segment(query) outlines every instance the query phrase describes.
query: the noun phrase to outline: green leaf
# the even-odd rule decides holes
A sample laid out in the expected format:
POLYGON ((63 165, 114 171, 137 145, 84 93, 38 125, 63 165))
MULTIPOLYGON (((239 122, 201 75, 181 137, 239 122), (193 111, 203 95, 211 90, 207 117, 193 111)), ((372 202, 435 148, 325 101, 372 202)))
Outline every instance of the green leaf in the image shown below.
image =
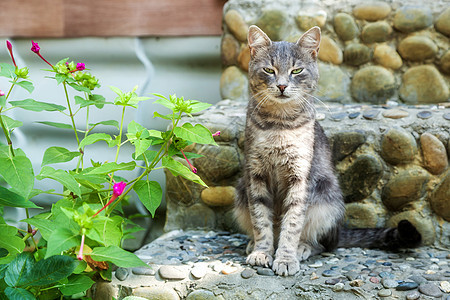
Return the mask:
POLYGON ((72 130, 73 129, 72 125, 57 122, 43 121, 39 121, 41 122, 36 122, 38 123, 54 127, 62 129, 68 129, 72 130))
POLYGON ((41 170, 40 174, 35 177, 39 180, 41 180, 45 178, 49 178, 57 181, 67 188, 70 191, 79 196, 81 196, 81 191, 78 183, 71 174, 70 174, 63 170, 58 169, 58 170, 53 169, 53 168, 48 166, 44 166, 41 170))
POLYGON ((95 134, 91 134, 84 138, 80 143, 79 148, 82 149, 86 146, 89 145, 90 145, 99 141, 104 141, 108 143, 112 141, 112 139, 110 135, 103 133, 93 133, 95 134))
POLYGON ((122 228, 123 218, 119 216, 114 216, 109 218, 101 216, 97 216, 94 220, 93 230, 89 230, 87 235, 89 238, 99 242, 105 246, 115 245, 116 246, 120 246, 123 233, 122 228))
POLYGON ((20 283, 19 287, 39 286, 48 285, 56 282, 71 275, 73 271, 78 265, 77 261, 70 257, 66 256, 53 256, 49 258, 38 261, 34 266, 31 271, 27 276, 23 277, 20 283))
POLYGON ((12 65, 5 63, 0 63, 0 76, 13 79, 14 78, 16 77, 15 72, 15 67, 12 65))
POLYGON ((17 82, 10 81, 10 82, 23 88, 29 92, 30 93, 32 93, 34 89, 32 82, 24 80, 23 81, 17 82))
POLYGON ((74 98, 75 100, 75 104, 80 105, 80 107, 88 107, 86 106, 94 105, 99 108, 103 108, 104 104, 111 104, 111 102, 105 102, 105 98, 103 96, 94 94, 90 94, 88 98, 90 99, 86 99, 79 96, 75 96, 74 98))
POLYGON ((212 104, 202 102, 194 100, 191 100, 191 104, 190 106, 192 109, 191 114, 199 112, 204 110, 210 107, 212 104))
POLYGON ((26 100, 14 101, 9 101, 9 102, 12 106, 21 108, 27 110, 38 112, 45 111, 63 111, 67 108, 66 107, 59 105, 51 103, 42 102, 31 99, 24 99, 26 100))
POLYGON ((36 297, 30 292, 26 290, 21 288, 17 288, 7 287, 5 290, 5 294, 8 298, 10 300, 36 300, 36 297))
POLYGON ((22 221, 34 226, 39 229, 39 231, 44 239, 48 241, 51 236, 53 232, 57 227, 56 225, 53 221, 46 219, 39 218, 35 217, 23 220, 22 221))
POLYGON ((217 145, 212 136, 211 132, 204 126, 200 124, 193 125, 189 123, 185 123, 180 127, 175 127, 174 132, 176 136, 188 141, 190 141, 194 143, 207 144, 217 145))
POLYGON ((72 87, 74 89, 78 91, 85 92, 89 94, 91 93, 91 90, 89 88, 79 85, 76 83, 68 83, 68 85, 72 87))
POLYGON ((17 236, 17 228, 4 224, 0 224, 0 229, 2 233, 0 236, 0 248, 3 248, 7 250, 11 256, 22 252, 25 247, 25 244, 23 240, 17 236))
POLYGON ((63 227, 57 227, 53 232, 48 240, 47 246, 47 250, 45 258, 48 258, 52 256, 61 254, 61 252, 77 246, 81 244, 81 239, 78 233, 73 233, 70 229, 63 227))
POLYGON ((127 170, 134 170, 136 166, 136 164, 133 160, 133 162, 123 163, 118 164, 114 162, 104 164, 99 167, 94 168, 90 170, 85 174, 91 174, 89 175, 96 174, 108 174, 116 171, 127 170))
POLYGON ((62 147, 50 147, 45 151, 42 162, 42 166, 50 164, 67 162, 72 160, 72 159, 81 155, 81 153, 79 152, 72 152, 62 147))
POLYGON ((18 194, 27 199, 34 185, 34 174, 31 162, 26 156, 21 156, 17 155, 13 157, 6 156, 4 153, 0 152, 0 174, 3 178, 14 190, 18 194))
POLYGON ((203 182, 199 176, 195 174, 188 168, 182 164, 182 163, 175 160, 171 157, 166 157, 166 156, 162 158, 162 166, 167 169, 173 174, 171 175, 177 176, 179 175, 189 180, 199 184, 206 187, 208 186, 203 182))
POLYGON ((113 126, 117 128, 118 130, 120 125, 118 121, 114 120, 105 120, 107 121, 103 121, 93 124, 89 124, 89 126, 94 127, 99 126, 97 125, 113 126))
POLYGON ((136 182, 133 188, 137 194, 140 200, 149 211, 152 215, 153 218, 156 210, 160 206, 162 198, 163 193, 161 187, 158 182, 145 180, 141 180, 136 182))
POLYGON ((32 202, 20 195, 1 186, 0 187, 0 206, 16 207, 29 208, 42 208, 38 206, 37 206, 32 202))
POLYGON ((153 118, 157 117, 168 120, 172 120, 173 116, 173 114, 171 114, 163 115, 157 112, 154 112, 153 118))
POLYGON ((89 289, 96 282, 92 280, 92 279, 85 275, 72 275, 68 277, 68 282, 57 286, 63 295, 68 296, 83 292, 89 289))
POLYGON ((111 262, 120 267, 126 268, 131 267, 145 266, 147 265, 134 254, 127 251, 117 246, 112 245, 107 247, 98 247, 94 248, 90 255, 94 260, 99 261, 107 261, 111 262))
POLYGON ((32 254, 28 252, 23 252, 18 255, 9 265, 6 271, 5 276, 5 281, 10 287, 14 287, 19 286, 24 277, 25 277, 30 273, 36 263, 32 254))
POLYGON ((157 151, 151 150, 147 150, 141 155, 136 158, 135 153, 132 154, 133 159, 138 160, 144 160, 144 155, 145 157, 150 164, 155 158, 158 153, 157 151))
POLYGON ((7 131, 11 131, 15 128, 23 126, 23 122, 15 120, 7 116, 3 116, 5 115, 1 116, 3 121, 4 121, 7 131))

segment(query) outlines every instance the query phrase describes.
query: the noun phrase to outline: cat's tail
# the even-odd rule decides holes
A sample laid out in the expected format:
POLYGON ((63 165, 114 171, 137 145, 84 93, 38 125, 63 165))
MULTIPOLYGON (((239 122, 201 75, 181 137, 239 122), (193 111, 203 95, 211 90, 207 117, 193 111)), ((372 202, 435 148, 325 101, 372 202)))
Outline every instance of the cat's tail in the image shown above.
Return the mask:
POLYGON ((344 247, 346 248, 351 247, 374 248, 393 250, 401 248, 413 248, 419 246, 422 238, 421 235, 413 225, 408 220, 403 220, 399 222, 397 227, 393 228, 359 228, 351 229, 341 228, 339 235, 339 240, 338 247, 344 247))

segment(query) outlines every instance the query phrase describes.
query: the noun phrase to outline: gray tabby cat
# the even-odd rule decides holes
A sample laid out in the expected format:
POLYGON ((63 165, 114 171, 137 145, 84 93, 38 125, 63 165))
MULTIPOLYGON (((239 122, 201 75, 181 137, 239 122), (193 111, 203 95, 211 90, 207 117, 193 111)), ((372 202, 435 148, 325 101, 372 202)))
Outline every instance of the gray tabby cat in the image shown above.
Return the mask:
POLYGON ((247 111, 245 155, 245 165, 243 176, 238 185, 235 214, 239 223, 252 239, 247 248, 248 255, 247 262, 251 265, 270 267, 279 275, 292 275, 299 271, 299 261, 325 250, 329 251, 338 246, 351 246, 392 248, 416 246, 421 240, 420 233, 407 221, 401 221, 397 228, 383 229, 366 229, 346 230, 339 227, 344 214, 344 202, 331 160, 331 153, 326 136, 315 118, 312 93, 319 79, 317 60, 321 34, 319 27, 314 27, 305 33, 296 43, 280 42, 272 42, 262 30, 253 25, 249 29, 248 39, 251 55, 249 67, 249 79, 250 97, 247 111))

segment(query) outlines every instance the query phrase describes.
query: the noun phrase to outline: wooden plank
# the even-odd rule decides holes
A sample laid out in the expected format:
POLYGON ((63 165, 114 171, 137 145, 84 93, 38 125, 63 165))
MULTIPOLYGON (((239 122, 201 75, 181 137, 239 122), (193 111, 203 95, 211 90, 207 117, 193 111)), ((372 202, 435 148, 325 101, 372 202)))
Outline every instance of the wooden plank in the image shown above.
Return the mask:
POLYGON ((226 0, 79 0, 62 1, 43 0, 35 1, 29 0, 27 1, 3 1, 0 10, 0 35, 7 37, 72 37, 95 36, 101 37, 114 36, 186 36, 209 35, 221 35, 221 27, 223 6, 226 0))

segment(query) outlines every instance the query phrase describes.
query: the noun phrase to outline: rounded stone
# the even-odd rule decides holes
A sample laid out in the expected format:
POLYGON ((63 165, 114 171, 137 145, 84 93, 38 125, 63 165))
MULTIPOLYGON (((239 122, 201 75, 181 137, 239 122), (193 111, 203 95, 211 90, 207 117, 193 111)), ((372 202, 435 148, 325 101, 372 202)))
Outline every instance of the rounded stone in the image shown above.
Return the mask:
POLYGON ((388 297, 392 295, 392 294, 391 290, 390 290, 386 288, 384 289, 380 289, 382 290, 378 291, 377 295, 380 297, 388 297))
POLYGON ((361 145, 366 141, 366 137, 365 132, 357 130, 355 131, 347 131, 339 132, 334 135, 330 138, 330 143, 332 146, 333 159, 337 161, 341 160, 352 153, 361 145))
POLYGON ((449 74, 450 74, 450 51, 448 51, 441 57, 440 62, 440 68, 444 73, 449 74))
POLYGON ((405 211, 392 216, 387 222, 386 225, 388 227, 397 227, 398 223, 402 220, 408 220, 418 231, 421 235, 422 239, 422 245, 431 245, 434 243, 436 234, 435 231, 434 226, 430 217, 422 212, 420 211, 411 210, 405 211))
POLYGON ((429 38, 425 36, 421 36, 417 35, 418 36, 410 36, 402 40, 398 45, 398 51, 403 59, 414 61, 421 61, 435 57, 438 51, 437 45, 429 38))
POLYGON ((423 294, 432 297, 438 298, 442 297, 443 294, 439 287, 433 283, 424 283, 419 286, 419 291, 423 294))
POLYGON ((237 60, 240 68, 246 72, 248 72, 249 65, 250 59, 250 49, 248 46, 244 45, 242 45, 241 49, 238 56, 237 60))
POLYGON ((327 13, 324 11, 317 8, 313 6, 312 6, 308 9, 299 11, 296 18, 295 19, 298 26, 302 31, 306 31, 315 26, 323 27, 325 25, 327 17, 327 13))
POLYGON ((342 174, 339 179, 340 181, 343 195, 346 202, 352 202, 361 200, 371 195, 377 185, 383 174, 383 168, 378 157, 368 154, 363 155, 359 155, 355 160, 342 174))
POLYGON ((377 119, 378 115, 380 114, 380 110, 376 109, 368 109, 363 112, 363 117, 368 120, 372 120, 377 119))
POLYGON ((132 269, 132 273, 136 275, 152 276, 156 274, 156 271, 154 267, 148 266, 150 267, 136 267, 132 269))
POLYGON ((397 119, 399 119, 404 118, 409 116, 409 112, 405 110, 401 109, 399 109, 393 108, 395 109, 390 109, 383 111, 382 115, 386 118, 397 119))
POLYGON ((394 175, 384 187, 382 191, 382 198, 383 202, 390 210, 397 211, 401 209, 407 204, 419 200, 424 195, 427 183, 429 179, 429 175, 426 171, 419 167, 412 167, 406 169, 400 170, 398 174, 394 175))
POLYGON ((447 171, 447 173, 440 183, 435 189, 432 194, 429 200, 432 208, 434 212, 444 218, 445 220, 450 222, 450 207, 449 203, 450 195, 450 171, 447 171))
POLYGON ((431 173, 435 175, 441 174, 448 166, 448 160, 445 146, 438 138, 433 135, 429 133, 423 133, 420 138, 420 142, 421 144, 424 161, 424 167, 431 173))
POLYGON ((419 111, 421 112, 417 113, 417 117, 423 119, 428 119, 432 117, 432 112, 428 111, 419 111))
POLYGON ((232 100, 237 99, 241 99, 247 96, 248 90, 248 81, 247 77, 238 67, 234 66, 229 66, 231 67, 226 68, 222 74, 220 81, 220 91, 222 99, 230 99, 232 100))
POLYGON ((394 95, 396 88, 395 78, 391 72, 384 68, 379 66, 369 66, 359 70, 354 74, 351 85, 351 94, 358 102, 368 102, 374 104, 378 104, 385 103, 388 99, 394 95))
POLYGON ((214 294, 213 292, 206 290, 196 290, 192 292, 186 297, 186 300, 213 300, 218 299, 214 294))
POLYGON ((344 13, 337 13, 334 18, 334 27, 335 31, 341 40, 346 41, 351 40, 355 38, 359 35, 359 30, 353 17, 348 14, 344 13))
POLYGON ((417 145, 416 141, 411 133, 402 129, 398 128, 392 128, 385 133, 382 138, 381 143, 381 154, 384 159, 389 163, 394 165, 407 163, 413 160, 417 152, 417 145))
POLYGON ((433 18, 431 10, 427 6, 411 5, 407 5, 398 9, 394 17, 394 27, 398 30, 402 32, 411 32, 420 30, 428 27, 433 24, 433 18))
POLYGON ((319 62, 319 72, 320 76, 317 91, 314 95, 323 101, 344 102, 349 100, 350 88, 350 75, 341 68, 337 66, 330 64, 319 62))
POLYGON ((399 90, 399 97, 405 102, 409 104, 424 104, 446 102, 449 96, 449 89, 443 77, 435 67, 430 65, 422 65, 420 66, 412 67, 406 71, 402 78, 402 83, 399 90))
POLYGON ((376 43, 383 42, 387 41, 392 33, 392 27, 385 21, 377 21, 379 22, 370 23, 364 26, 361 35, 362 40, 366 43, 376 43))
POLYGON ((123 281, 127 279, 129 275, 129 270, 126 268, 119 267, 115 272, 115 276, 118 280, 123 281))
POLYGON ((264 276, 274 276, 275 274, 273 270, 269 268, 259 267, 257 269, 257 274, 264 276))
POLYGON ((289 19, 283 11, 279 10, 273 10, 267 9, 269 10, 265 10, 255 24, 263 30, 268 36, 271 40, 275 41, 279 41, 283 40, 285 36, 287 36, 288 21, 289 19))
POLYGON ((349 203, 345 205, 346 209, 345 218, 345 225, 349 228, 375 228, 377 224, 378 220, 377 209, 373 204, 369 203, 349 203))
POLYGON ((420 298, 420 293, 417 291, 413 291, 406 294, 406 299, 409 300, 415 300, 420 298))
POLYGON ((395 70, 401 67, 403 63, 401 58, 400 56, 394 48, 389 46, 385 44, 381 44, 376 46, 374 52, 373 57, 376 63, 377 63, 387 68, 393 69, 395 70))
POLYGON ((194 203, 195 199, 199 199, 201 193, 202 187, 198 184, 186 179, 180 176, 174 177, 170 171, 165 171, 166 176, 167 198, 172 200, 172 199, 179 203, 183 205, 190 205, 194 203))
POLYGON ((205 156, 195 160, 195 166, 197 167, 199 176, 208 180, 208 182, 218 182, 223 179, 229 178, 236 174, 240 170, 239 155, 234 147, 222 145, 220 147, 208 145, 202 145, 197 149, 197 153, 205 156))
POLYGON ((248 26, 239 12, 235 10, 230 10, 225 13, 224 20, 229 30, 236 38, 238 40, 241 42, 246 42, 247 38, 248 26))
POLYGON ((363 3, 356 5, 354 9, 353 8, 353 13, 356 18, 365 20, 370 21, 375 21, 379 20, 384 19, 388 16, 391 11, 390 5, 384 2, 378 1, 376 2, 371 2, 363 3))
POLYGON ((364 64, 368 62, 372 59, 372 50, 368 47, 362 44, 357 43, 353 43, 347 45, 344 50, 344 59, 345 63, 354 66, 358 66, 364 64))
POLYGON ((405 291, 414 289, 418 287, 418 284, 415 282, 407 281, 399 284, 396 288, 396 290, 401 291, 405 291))
POLYGON ((256 272, 255 270, 248 268, 247 268, 241 272, 241 277, 245 279, 248 279, 254 276, 256 272))
POLYGON ((230 34, 225 34, 222 39, 221 42, 221 54, 222 64, 225 66, 230 66, 236 64, 239 51, 239 46, 240 48, 238 41, 230 34))
POLYGON ((398 286, 398 282, 396 280, 387 278, 383 278, 381 281, 381 284, 387 289, 392 288, 396 288, 398 286))
POLYGON ((319 59, 324 62, 329 62, 334 64, 337 65, 341 64, 343 61, 343 55, 342 51, 335 41, 329 37, 327 36, 323 36, 321 41, 320 48, 318 55, 319 59))
POLYGON ((450 7, 447 7, 439 16, 436 20, 435 25, 436 30, 443 34, 447 36, 450 36, 450 7))
POLYGON ((186 270, 185 269, 178 266, 166 265, 164 265, 160 267, 158 271, 160 276, 164 279, 171 280, 182 280, 186 278, 188 274, 186 270))
POLYGON ((200 203, 197 203, 187 208, 184 208, 183 211, 182 218, 180 222, 181 223, 179 228, 215 228, 216 224, 216 216, 214 211, 210 208, 200 203))
POLYGON ((206 275, 207 271, 207 270, 206 266, 194 266, 196 267, 192 268, 190 272, 192 276, 196 279, 200 279, 204 277, 206 275))
POLYGON ((176 292, 171 288, 167 287, 161 288, 163 287, 138 287, 133 290, 133 296, 143 297, 144 298, 150 300, 179 300, 180 298, 176 292))
POLYGON ((218 186, 214 187, 210 187, 203 190, 201 194, 201 198, 204 203, 210 206, 228 206, 234 203, 235 194, 236 190, 233 186, 218 186))

